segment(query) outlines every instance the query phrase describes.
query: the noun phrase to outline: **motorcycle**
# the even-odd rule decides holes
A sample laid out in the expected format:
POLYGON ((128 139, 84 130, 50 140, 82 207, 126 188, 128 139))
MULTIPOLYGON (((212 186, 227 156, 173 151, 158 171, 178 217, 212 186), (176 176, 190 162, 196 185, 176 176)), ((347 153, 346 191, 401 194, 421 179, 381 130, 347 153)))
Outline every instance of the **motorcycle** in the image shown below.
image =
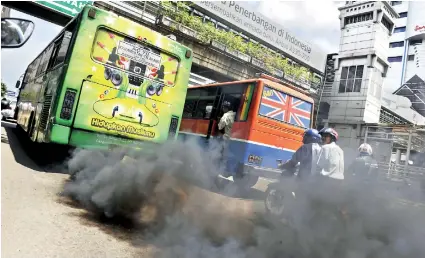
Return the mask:
MULTIPOLYGON (((296 183, 297 171, 293 172, 282 169, 282 177, 278 182, 270 183, 266 191, 265 198, 264 202, 267 215, 271 216, 278 219, 281 219, 285 217, 285 213, 294 203, 296 199, 296 183)), ((277 161, 279 169, 282 166, 283 162, 279 159, 277 161)))
MULTIPOLYGON (((306 198, 307 196, 301 192, 307 189, 302 190, 301 187, 298 175, 298 164, 295 171, 289 171, 281 168, 282 174, 280 181, 269 184, 266 191, 264 203, 265 203, 266 214, 273 219, 284 220, 290 223, 292 220, 291 215, 296 215, 296 213, 289 211, 296 209, 297 200, 299 202, 301 198, 306 198)), ((326 202, 322 204, 318 204, 314 211, 315 217, 328 218, 339 220, 345 223, 348 219, 349 215, 344 207, 336 207, 326 206, 326 202)), ((283 164, 282 160, 277 160, 279 169, 283 164)))

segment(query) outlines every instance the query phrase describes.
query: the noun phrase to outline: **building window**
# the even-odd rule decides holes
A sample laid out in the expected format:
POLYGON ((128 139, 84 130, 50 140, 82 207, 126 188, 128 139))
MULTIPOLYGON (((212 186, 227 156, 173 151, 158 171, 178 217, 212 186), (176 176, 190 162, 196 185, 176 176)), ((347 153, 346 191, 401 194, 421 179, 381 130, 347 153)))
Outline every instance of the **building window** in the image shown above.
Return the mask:
POLYGON ((381 21, 383 25, 387 28, 390 33, 392 30, 393 25, 386 17, 382 17, 382 20, 381 21))
POLYGON ((406 27, 404 26, 402 27, 398 27, 394 28, 394 33, 406 32, 404 31, 406 31, 406 27))
POLYGON ((402 56, 397 56, 395 57, 390 57, 388 58, 388 62, 401 62, 402 60, 402 56))
POLYGON ((361 66, 357 66, 343 67, 341 72, 341 76, 339 88, 339 93, 358 92, 360 92, 361 88, 363 73, 364 66, 362 64, 361 66))
POLYGON ((373 14, 372 12, 368 12, 368 13, 357 15, 346 17, 345 18, 345 25, 361 22, 371 20, 373 19, 373 14))
POLYGON ((415 45, 422 44, 422 39, 419 39, 415 40, 410 40, 410 45, 415 45))
POLYGON ((391 5, 394 6, 402 4, 402 1, 391 1, 391 5))
POLYGON ((408 55, 408 61, 414 61, 414 56, 416 55, 408 55))
POLYGON ((403 13, 399 13, 400 18, 404 18, 408 16, 406 15, 409 13, 405 12, 401 12, 403 13))
POLYGON ((403 47, 404 45, 404 41, 399 41, 401 42, 391 42, 389 45, 390 49, 391 48, 403 47))

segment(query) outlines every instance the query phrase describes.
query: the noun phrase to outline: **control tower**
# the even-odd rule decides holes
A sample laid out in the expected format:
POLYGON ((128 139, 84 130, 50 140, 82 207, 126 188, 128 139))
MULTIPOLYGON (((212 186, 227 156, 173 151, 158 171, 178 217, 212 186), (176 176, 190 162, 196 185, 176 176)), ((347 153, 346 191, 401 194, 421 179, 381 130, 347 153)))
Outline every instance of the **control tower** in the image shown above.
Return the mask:
POLYGON ((370 1, 361 2, 355 1, 347 1, 345 5, 339 8, 340 14, 340 26, 341 30, 340 45, 338 54, 332 57, 335 73, 332 80, 325 83, 322 95, 322 102, 329 104, 329 111, 327 118, 323 120, 324 125, 335 128, 340 136, 339 144, 343 147, 353 149, 358 147, 363 133, 362 129, 365 125, 378 124, 380 117, 382 93, 385 86, 383 82, 389 66, 387 59, 389 41, 398 15, 387 1, 380 2, 370 1))

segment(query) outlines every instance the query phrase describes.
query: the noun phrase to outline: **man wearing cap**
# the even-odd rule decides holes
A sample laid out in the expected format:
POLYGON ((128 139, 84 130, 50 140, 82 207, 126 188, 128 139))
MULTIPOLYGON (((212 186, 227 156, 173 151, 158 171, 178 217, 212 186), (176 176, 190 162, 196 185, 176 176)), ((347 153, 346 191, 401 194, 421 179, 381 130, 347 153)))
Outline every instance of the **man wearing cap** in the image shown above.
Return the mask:
POLYGON ((231 130, 234 122, 235 116, 235 112, 232 110, 230 110, 230 102, 226 101, 224 101, 222 106, 223 114, 218 124, 218 129, 222 132, 223 132, 223 138, 227 141, 230 137, 231 130))

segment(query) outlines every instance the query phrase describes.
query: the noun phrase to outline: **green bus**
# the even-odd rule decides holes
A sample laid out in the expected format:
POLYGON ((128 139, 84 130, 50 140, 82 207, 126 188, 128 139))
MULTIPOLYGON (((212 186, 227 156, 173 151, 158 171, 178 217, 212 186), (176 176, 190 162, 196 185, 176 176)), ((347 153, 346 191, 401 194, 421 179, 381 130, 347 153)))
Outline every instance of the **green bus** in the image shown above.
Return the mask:
POLYGON ((167 140, 176 138, 182 115, 192 61, 192 51, 174 40, 126 18, 104 10, 88 5, 54 39, 27 68, 20 88, 15 115, 18 124, 33 142, 52 143, 85 148, 109 148, 113 146, 126 146, 144 143, 161 143, 167 140))

